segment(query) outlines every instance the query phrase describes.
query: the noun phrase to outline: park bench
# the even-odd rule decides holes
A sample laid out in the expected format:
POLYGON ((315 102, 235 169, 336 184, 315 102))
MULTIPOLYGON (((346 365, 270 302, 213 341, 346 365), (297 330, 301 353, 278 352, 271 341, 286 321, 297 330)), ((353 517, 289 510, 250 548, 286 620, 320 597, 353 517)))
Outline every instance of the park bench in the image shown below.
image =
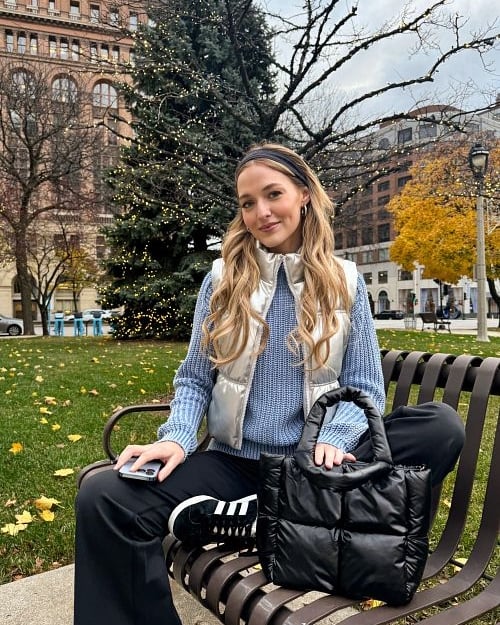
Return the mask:
POLYGON ((451 332, 451 321, 440 318, 438 318, 435 312, 424 312, 418 314, 422 322, 422 326, 421 330, 423 331, 426 326, 432 326, 433 330, 435 331, 447 329, 450 334, 451 332))
MULTIPOLYGON (((465 418, 466 442, 455 471, 445 482, 443 494, 433 491, 433 512, 435 523, 423 581, 411 602, 401 607, 378 606, 371 609, 347 610, 335 615, 341 625, 377 625, 397 622, 417 622, 429 625, 459 625, 478 619, 477 623, 500 624, 498 609, 500 605, 499 542, 500 507, 498 503, 500 476, 500 358, 435 353, 382 350, 382 360, 388 411, 409 403, 420 403, 436 399, 452 405, 465 418), (471 514, 471 498, 481 510, 480 519, 471 514), (472 543, 467 553, 462 553, 460 545, 472 543), (480 475, 475 474, 479 458, 481 465, 480 475), (489 621, 479 618, 488 613, 489 621)), ((189 549, 169 536, 163 542, 169 574, 183 587, 226 625, 311 625, 345 608, 367 608, 358 602, 341 596, 302 592, 268 584, 258 564, 256 552, 238 553, 223 545, 189 549)), ((105 425, 103 442, 108 458, 115 459, 115 453, 111 446, 111 435, 115 425, 125 414, 148 411, 168 411, 168 404, 128 406, 115 412, 105 425)), ((82 469, 80 480, 97 470, 109 470, 110 459, 82 469)))

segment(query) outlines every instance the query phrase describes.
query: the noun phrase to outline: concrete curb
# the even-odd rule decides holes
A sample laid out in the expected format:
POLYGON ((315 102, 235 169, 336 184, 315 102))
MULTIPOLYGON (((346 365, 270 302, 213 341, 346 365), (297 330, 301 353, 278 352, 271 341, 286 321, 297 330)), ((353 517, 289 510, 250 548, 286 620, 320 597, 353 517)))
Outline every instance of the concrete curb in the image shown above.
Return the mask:
MULTIPOLYGON (((32 623, 39 625, 71 625, 73 620, 73 583, 74 565, 69 565, 52 571, 32 576, 0 586, 0 624, 5 625, 26 625, 32 623)), ((171 582, 174 600, 182 620, 187 625, 220 625, 220 622, 174 582, 171 582)))

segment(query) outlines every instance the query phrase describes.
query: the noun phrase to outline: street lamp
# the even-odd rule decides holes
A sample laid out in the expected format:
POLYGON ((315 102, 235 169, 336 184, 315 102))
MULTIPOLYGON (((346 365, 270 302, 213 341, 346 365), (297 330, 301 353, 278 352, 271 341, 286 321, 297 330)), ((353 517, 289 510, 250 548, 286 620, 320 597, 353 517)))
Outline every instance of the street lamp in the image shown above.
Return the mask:
POLYGON ((488 342, 486 306, 486 272, 485 249, 484 213, 483 194, 483 188, 484 178, 487 170, 489 151, 479 143, 475 143, 471 148, 469 154, 469 166, 477 182, 476 218, 477 232, 476 254, 477 252, 476 274, 478 294, 477 309, 477 341, 488 342))

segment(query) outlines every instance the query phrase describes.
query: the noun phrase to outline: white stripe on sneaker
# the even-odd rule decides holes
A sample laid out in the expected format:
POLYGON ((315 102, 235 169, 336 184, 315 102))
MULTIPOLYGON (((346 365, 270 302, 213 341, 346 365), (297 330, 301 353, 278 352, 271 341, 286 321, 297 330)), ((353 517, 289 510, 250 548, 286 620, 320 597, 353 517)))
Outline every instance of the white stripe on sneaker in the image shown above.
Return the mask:
POLYGON ((213 514, 220 515, 223 513, 226 502, 221 500, 219 500, 217 505, 213 514))

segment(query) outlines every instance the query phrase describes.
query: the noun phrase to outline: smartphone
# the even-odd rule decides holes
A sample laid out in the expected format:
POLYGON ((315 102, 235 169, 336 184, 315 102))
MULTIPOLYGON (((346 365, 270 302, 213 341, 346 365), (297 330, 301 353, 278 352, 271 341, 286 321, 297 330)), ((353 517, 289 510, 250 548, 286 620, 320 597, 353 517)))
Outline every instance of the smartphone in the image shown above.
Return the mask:
POLYGON ((119 470, 119 474, 121 477, 146 481, 153 481, 157 480, 158 474, 163 465, 162 461, 151 461, 146 463, 136 471, 131 471, 130 469, 137 459, 136 457, 133 457, 122 466, 119 470))

